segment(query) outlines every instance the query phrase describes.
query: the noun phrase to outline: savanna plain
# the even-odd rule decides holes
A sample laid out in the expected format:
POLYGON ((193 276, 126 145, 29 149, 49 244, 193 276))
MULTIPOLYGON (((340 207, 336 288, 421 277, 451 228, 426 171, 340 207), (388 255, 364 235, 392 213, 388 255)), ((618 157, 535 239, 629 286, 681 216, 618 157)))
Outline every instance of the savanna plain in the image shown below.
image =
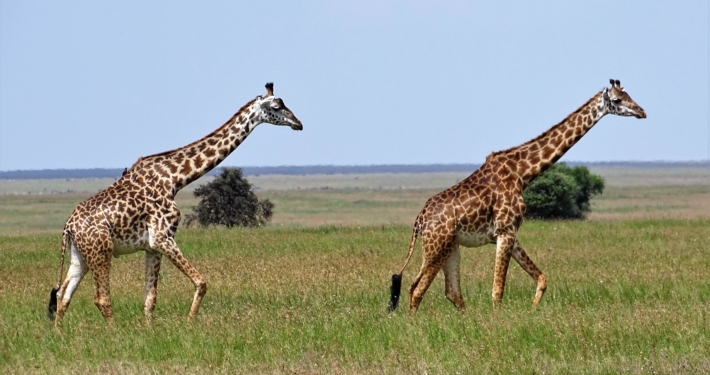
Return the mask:
MULTIPOLYGON (((141 252, 113 259, 111 282, 115 324, 107 327, 93 303, 93 279, 87 274, 74 297, 60 331, 46 317, 48 295, 59 277, 60 235, 63 224, 75 205, 114 181, 110 179, 62 180, 0 180, 0 373, 109 374, 158 373, 341 374, 487 374, 491 373, 656 374, 710 373, 710 169, 705 167, 596 167, 589 170, 606 178, 606 192, 593 200, 593 211, 585 221, 525 221, 518 236, 529 255, 547 276, 548 289, 537 311, 530 308, 536 284, 512 261, 502 307, 494 312, 491 299, 495 246, 462 249, 461 271, 466 313, 459 313, 444 296, 443 275, 439 275, 425 296, 417 315, 408 315, 406 291, 421 264, 420 244, 404 274, 403 299, 397 312, 387 314, 390 276, 402 266, 411 234, 412 221, 428 197, 466 177, 466 173, 386 174, 285 176, 273 175, 249 176, 259 195, 275 203, 275 214, 269 225, 256 229, 180 228, 175 239, 187 258, 207 279, 208 290, 196 319, 186 320, 194 289, 188 279, 167 262, 163 263, 153 324, 147 325, 143 317, 144 264, 141 252)), ((184 215, 197 203, 190 190, 209 179, 205 177, 180 193, 177 199, 184 215)))

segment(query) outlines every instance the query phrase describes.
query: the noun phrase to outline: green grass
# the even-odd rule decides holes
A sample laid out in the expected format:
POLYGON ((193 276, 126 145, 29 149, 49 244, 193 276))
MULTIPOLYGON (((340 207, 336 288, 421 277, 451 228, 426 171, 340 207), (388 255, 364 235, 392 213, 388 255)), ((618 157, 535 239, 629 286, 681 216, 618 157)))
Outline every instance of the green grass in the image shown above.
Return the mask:
MULTIPOLYGON (((90 274, 82 283, 68 311, 62 331, 56 332, 45 318, 48 291, 56 283, 60 236, 45 234, 0 237, 0 373, 68 373, 97 372, 120 373, 471 373, 700 373, 710 371, 710 220, 691 220, 641 220, 573 222, 525 222, 520 234, 521 243, 547 276, 549 288, 537 311, 529 310, 535 285, 517 265, 511 266, 502 308, 494 313, 490 303, 494 250, 493 246, 462 250, 462 285, 468 313, 460 315, 443 295, 442 275, 431 285, 416 316, 409 316, 404 307, 389 316, 386 311, 390 275, 402 265, 410 234, 410 226, 322 227, 269 227, 255 230, 189 229, 178 232, 177 240, 189 260, 208 279, 208 291, 197 319, 189 323, 186 318, 194 288, 172 265, 163 265, 153 327, 145 326, 142 314, 143 256, 131 255, 112 260, 112 296, 116 325, 107 328, 93 302, 93 285, 90 274)), ((404 276, 405 291, 417 271, 421 260, 419 246, 404 276)))
MULTIPOLYGON (((88 274, 76 293, 61 331, 55 331, 45 316, 49 290, 57 281, 61 226, 77 203, 113 180, 71 180, 0 181, 0 373, 286 373, 290 374, 379 373, 710 373, 710 188, 707 169, 593 168, 607 179, 605 194, 594 200, 590 221, 570 222, 527 221, 518 235, 527 252, 547 276, 549 288, 537 311, 529 310, 535 285, 517 265, 511 265, 502 308, 495 313, 491 306, 494 246, 462 250, 462 286, 468 313, 460 315, 446 299, 441 274, 428 291, 416 316, 409 316, 404 308, 386 315, 390 275, 401 267, 410 237, 411 222, 428 197, 468 174, 281 176, 257 176, 249 180, 261 189, 258 194, 277 203, 273 223, 262 229, 181 229, 176 238, 187 258, 207 278, 209 288, 198 316, 192 323, 185 318, 194 292, 189 280, 168 263, 163 265, 154 325, 146 326, 143 320, 143 255, 135 254, 112 260, 112 297, 116 325, 107 327, 93 303, 93 281, 88 274)), ((419 245, 403 279, 405 292, 422 262, 419 245)), ((183 214, 198 202, 189 194, 199 181, 176 196, 183 214)))
MULTIPOLYGON (((272 225, 278 226, 365 225, 409 225, 429 197, 466 177, 469 173, 447 173, 389 173, 354 175, 315 175, 297 176, 275 175, 249 176, 249 181, 258 189, 257 194, 262 198, 267 198, 276 204, 272 225)), ((605 193, 592 199, 591 220, 662 219, 710 219, 710 171, 705 167, 646 168, 620 167, 594 167, 591 171, 604 177, 606 182, 605 193)), ((113 183, 114 179, 99 179, 0 180, 0 235, 24 235, 30 233, 58 233, 76 204, 113 183)), ((184 215, 198 202, 192 195, 193 189, 207 182, 213 177, 204 177, 182 190, 175 198, 184 215)))

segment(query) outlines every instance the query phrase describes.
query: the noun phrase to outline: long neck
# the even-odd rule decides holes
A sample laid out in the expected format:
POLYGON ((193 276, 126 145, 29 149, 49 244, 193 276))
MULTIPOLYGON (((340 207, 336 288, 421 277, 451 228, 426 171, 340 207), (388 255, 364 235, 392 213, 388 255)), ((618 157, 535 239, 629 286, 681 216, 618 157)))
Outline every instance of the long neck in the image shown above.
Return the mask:
POLYGON ((171 191, 173 195, 193 181, 207 173, 218 165, 245 140, 250 133, 259 123, 250 117, 254 110, 251 101, 243 107, 223 125, 205 137, 184 147, 139 159, 131 169, 131 173, 140 174, 146 178, 153 176, 157 183, 162 184, 166 189, 171 191))
POLYGON ((591 129, 607 112, 605 108, 601 93, 598 93, 582 106, 558 124, 554 126, 536 138, 517 147, 497 153, 510 159, 516 163, 518 174, 522 179, 525 186, 555 163, 591 129))

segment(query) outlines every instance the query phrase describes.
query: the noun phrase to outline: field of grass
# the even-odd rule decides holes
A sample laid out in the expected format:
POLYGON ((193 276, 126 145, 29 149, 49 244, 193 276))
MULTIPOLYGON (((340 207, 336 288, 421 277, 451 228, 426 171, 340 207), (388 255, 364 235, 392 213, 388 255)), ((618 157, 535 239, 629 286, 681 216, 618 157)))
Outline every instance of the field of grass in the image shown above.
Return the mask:
MULTIPOLYGON (((252 176, 248 179, 258 189, 258 196, 272 200, 276 205, 271 226, 367 225, 409 225, 429 197, 463 179, 468 174, 452 173, 433 173, 411 174, 396 174, 287 176, 275 175, 252 176)), ((710 218, 710 169, 702 167, 692 168, 657 168, 597 167, 591 171, 605 177, 606 187, 604 194, 593 199, 593 210, 588 220, 667 219, 710 218)), ((112 179, 58 180, 0 180, 0 235, 19 235, 60 232, 66 219, 75 205, 112 183, 112 179), (61 194, 46 194, 47 191, 64 192, 61 194)), ((191 195, 194 188, 209 181, 210 176, 197 181, 181 191, 176 198, 181 211, 186 215, 198 201, 191 195)))
MULTIPOLYGON (((518 265, 511 265, 502 308, 494 312, 491 303, 494 246, 462 250, 462 287, 468 312, 460 315, 444 296, 443 274, 431 285, 416 316, 408 316, 406 296, 395 314, 386 314, 390 275, 401 267, 411 233, 410 222, 429 196, 456 181, 457 176, 428 176, 426 186, 404 184, 404 176, 366 178, 381 179, 383 185, 360 186, 362 175, 352 187, 324 176, 290 185, 270 175, 282 189, 262 189, 259 194, 277 203, 272 225, 257 229, 180 229, 176 240, 191 263, 208 279, 208 291, 196 320, 186 321, 193 291, 189 280, 168 263, 162 267, 154 324, 148 327, 143 320, 143 256, 135 254, 113 259, 112 291, 115 325, 107 328, 93 302, 93 280, 88 274, 76 293, 61 331, 55 331, 45 317, 49 291, 57 281, 60 231, 72 208, 94 190, 82 191, 77 182, 64 188, 75 190, 72 194, 0 196, 0 373, 245 373, 268 374, 476 373, 575 373, 606 374, 709 373, 710 365, 710 188, 704 173, 615 171, 603 196, 595 200, 591 220, 567 222, 526 221, 519 235, 524 248, 548 277, 548 290, 537 311, 529 309, 536 286, 518 265), (647 173, 658 173, 659 184, 647 173)), ((404 275, 405 292, 418 269, 421 259, 419 245, 404 275)), ((184 213, 197 202, 185 191, 177 197, 184 213)), ((0 181, 0 194, 10 190, 0 181)))
MULTIPOLYGON (((549 289, 537 312, 529 309, 535 285, 519 267, 512 265, 503 306, 499 312, 492 311, 490 297, 494 247, 464 250, 461 267, 467 314, 459 314, 444 297, 441 276, 430 288, 417 315, 409 316, 404 309, 386 315, 389 275, 402 264, 410 228, 397 226, 370 227, 264 228, 258 230, 190 229, 180 231, 177 239, 189 260, 207 277, 209 288, 198 318, 188 323, 186 317, 192 294, 192 284, 172 266, 163 266, 154 326, 145 326, 142 315, 143 271, 141 255, 114 258, 112 280, 116 326, 107 328, 93 303, 91 275, 84 280, 69 309, 62 334, 54 331, 45 316, 48 291, 56 281, 58 256, 56 235, 2 237, 0 300, 0 365, 5 373, 45 372, 62 373, 93 372, 126 373, 165 372, 196 373, 465 373, 686 373, 710 371, 710 269, 708 220, 655 220, 612 222, 528 222, 520 234, 521 241, 548 276, 549 289)), ((420 261, 418 252, 405 273, 405 283, 410 283, 420 261)))

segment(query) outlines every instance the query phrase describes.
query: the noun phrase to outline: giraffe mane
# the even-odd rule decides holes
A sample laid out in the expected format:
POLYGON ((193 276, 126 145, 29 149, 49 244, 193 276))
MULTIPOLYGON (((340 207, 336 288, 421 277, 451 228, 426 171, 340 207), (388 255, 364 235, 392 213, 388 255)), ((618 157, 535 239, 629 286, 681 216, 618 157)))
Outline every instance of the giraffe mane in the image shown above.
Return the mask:
POLYGON ((588 106, 591 102, 596 101, 602 93, 601 91, 595 95, 591 98, 584 104, 564 118, 564 119, 548 129, 546 131, 534 138, 517 146, 512 147, 504 150, 492 152, 489 156, 486 157, 486 160, 491 157, 496 156, 502 154, 508 153, 520 147, 537 141, 546 137, 557 127, 562 124, 566 122, 573 116, 579 113, 584 107, 588 106))
POLYGON ((130 169, 132 169, 143 160, 150 158, 164 156, 170 154, 179 150, 184 149, 199 143, 205 139, 213 136, 221 130, 227 125, 233 123, 236 118, 243 112, 247 110, 258 98, 254 98, 241 107, 233 116, 222 125, 207 135, 187 145, 181 147, 166 151, 141 157, 134 163, 130 169))

